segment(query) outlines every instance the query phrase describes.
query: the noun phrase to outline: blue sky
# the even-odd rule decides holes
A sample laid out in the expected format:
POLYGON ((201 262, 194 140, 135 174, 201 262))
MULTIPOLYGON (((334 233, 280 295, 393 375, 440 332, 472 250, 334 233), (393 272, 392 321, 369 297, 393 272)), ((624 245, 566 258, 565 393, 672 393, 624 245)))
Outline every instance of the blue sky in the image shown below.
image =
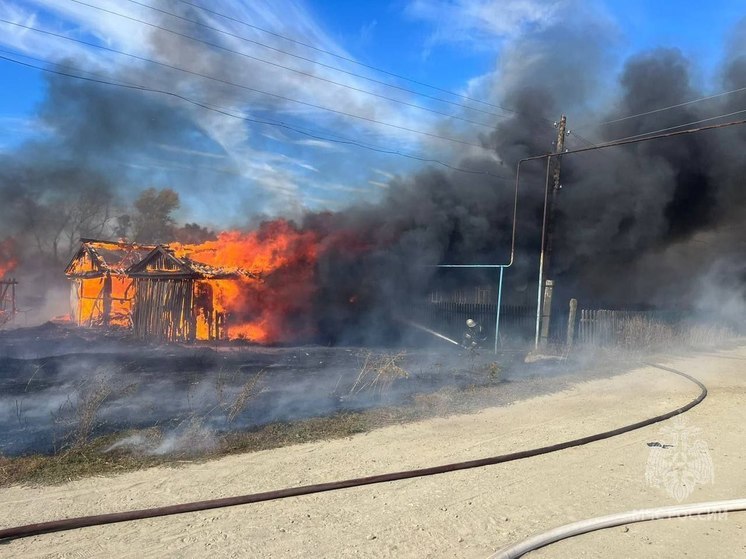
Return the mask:
MULTIPOLYGON (((226 33, 216 35, 224 47, 321 76, 320 80, 185 40, 91 6, 96 6, 175 29, 180 22, 128 1, 100 0, 6 0, 0 7, 1 19, 50 31, 273 93, 274 98, 158 67, 137 60, 0 22, 0 49, 54 63, 65 59, 100 76, 166 89, 253 118, 276 121, 385 148, 456 164, 466 155, 480 154, 478 135, 490 129, 441 116, 446 113, 491 125, 497 117, 471 111, 273 52, 229 35, 236 34, 351 72, 461 103, 462 99, 383 74, 203 12, 206 21, 226 33), (313 107, 309 104, 358 115, 355 119, 313 107), (342 88, 323 80, 343 82, 351 88, 342 88), (281 97, 304 101, 306 105, 285 101, 281 97), (433 136, 443 136, 463 142, 444 141, 433 136), (392 97, 410 106, 383 99, 392 97), (419 135, 401 128, 417 129, 419 135)), ((194 0, 219 12, 358 61, 451 91, 499 104, 502 84, 510 82, 516 46, 550 28, 562 29, 563 24, 595 25, 608 37, 606 74, 599 76, 597 98, 613 97, 615 78, 625 58, 655 47, 677 47, 695 63, 694 75, 702 91, 718 91, 717 76, 727 39, 746 14, 746 3, 730 1, 560 0, 519 0, 267 1, 247 0, 210 3, 194 0)), ((414 160, 311 139, 280 128, 256 125, 169 99, 166 106, 186 114, 194 128, 171 142, 147 143, 117 161, 124 180, 134 187, 169 186, 180 191, 184 205, 181 218, 209 222, 218 227, 239 224, 254 213, 298 215, 306 210, 338 209, 358 200, 374 201, 385 193, 390 178, 407 175, 422 166, 414 160)), ((0 60, 0 150, 10 154, 28 141, 42 141, 59 132, 40 119, 39 109, 47 93, 44 73, 0 60)), ((186 5, 178 0, 138 0, 143 4, 190 16, 186 5)), ((40 62, 16 57, 37 66, 40 62)))

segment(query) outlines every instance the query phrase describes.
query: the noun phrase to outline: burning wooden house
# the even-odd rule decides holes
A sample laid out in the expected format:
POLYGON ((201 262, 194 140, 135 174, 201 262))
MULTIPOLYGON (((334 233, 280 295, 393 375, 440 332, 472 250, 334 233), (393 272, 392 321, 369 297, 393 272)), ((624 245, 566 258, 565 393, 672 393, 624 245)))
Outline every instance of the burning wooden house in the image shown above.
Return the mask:
POLYGON ((67 277, 71 279, 71 319, 80 326, 106 326, 113 325, 131 327, 131 312, 134 295, 132 278, 127 276, 126 270, 150 253, 156 247, 131 243, 81 239, 81 246, 72 258, 65 270, 67 277))
POLYGON ((146 257, 128 268, 126 275, 134 280, 135 295, 132 320, 135 335, 144 339, 187 342, 197 340, 226 339, 226 315, 220 299, 226 283, 256 279, 255 275, 238 268, 224 268, 207 265, 176 254, 166 246, 160 245, 152 250, 146 257))

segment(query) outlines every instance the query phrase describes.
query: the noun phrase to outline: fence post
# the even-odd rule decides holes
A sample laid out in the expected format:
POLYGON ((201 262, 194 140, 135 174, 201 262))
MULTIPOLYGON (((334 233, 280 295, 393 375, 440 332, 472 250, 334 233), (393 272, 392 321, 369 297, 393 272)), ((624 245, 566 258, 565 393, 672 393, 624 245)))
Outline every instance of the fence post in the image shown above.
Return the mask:
POLYGON ((589 310, 588 313, 589 326, 588 333, 589 337, 588 342, 591 344, 595 344, 597 341, 597 317, 598 310, 589 310))
POLYGON ((554 284, 553 280, 546 280, 545 285, 542 309, 541 324, 541 333, 540 337, 542 346, 546 346, 548 341, 551 316, 551 309, 553 289, 554 284))
POLYGON ((567 329, 567 337, 566 344, 568 349, 572 347, 574 342, 575 330, 575 325, 577 306, 577 301, 575 298, 571 298, 569 305, 569 311, 567 329))

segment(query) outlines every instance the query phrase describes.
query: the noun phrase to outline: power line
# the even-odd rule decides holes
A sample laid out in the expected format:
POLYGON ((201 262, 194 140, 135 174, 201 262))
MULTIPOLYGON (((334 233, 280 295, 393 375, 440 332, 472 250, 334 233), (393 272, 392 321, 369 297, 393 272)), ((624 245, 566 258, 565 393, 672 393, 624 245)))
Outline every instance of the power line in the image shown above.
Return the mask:
MULTIPOLYGON (((212 26, 198 20, 190 18, 134 0, 126 0, 132 3, 208 29, 240 40, 260 46, 269 50, 329 69, 388 87, 465 109, 479 112, 500 118, 505 118, 505 114, 499 114, 434 96, 356 73, 269 45, 265 43, 212 26)), ((256 60, 276 66, 340 86, 405 104, 425 110, 430 110, 422 106, 386 97, 372 92, 307 73, 256 57, 251 56, 256 60)), ((137 21, 138 19, 84 3, 77 0, 71 0, 78 3, 137 21)), ((515 113, 516 111, 495 105, 502 110, 515 113)), ((438 113, 455 118, 459 117, 445 113, 438 113)), ((234 19, 227 16, 220 14, 225 18, 234 19)), ((476 123, 485 126, 491 126, 481 123, 476 123)), ((474 123, 471 119, 465 121, 474 123)), ((245 25, 254 26, 241 22, 245 25)), ((269 32, 263 29, 259 30, 269 32)), ((204 8, 207 11, 213 12, 204 8)))
MULTIPOLYGON (((579 148, 571 150, 567 150, 561 153, 549 153, 527 157, 520 160, 518 164, 520 166, 523 162, 548 158, 550 157, 563 156, 606 148, 636 143, 691 134, 704 131, 729 127, 746 124, 746 119, 743 120, 733 121, 674 132, 670 132, 649 136, 623 138, 583 148, 579 148)), ((738 112, 746 112, 745 110, 738 112)))
POLYGON ((596 142, 594 142, 590 140, 585 137, 578 134, 575 130, 572 130, 567 132, 568 135, 571 135, 577 138, 583 142, 591 146, 596 145, 596 142))
MULTIPOLYGON (((319 47, 281 34, 205 7, 185 0, 175 0, 182 3, 209 13, 287 41, 362 67, 438 91, 466 100, 505 111, 518 114, 519 111, 485 101, 474 98, 436 86, 393 72, 361 62, 355 59, 319 47)), ((380 82, 364 76, 357 76, 393 87, 397 86, 380 82)), ((449 101, 434 97, 430 98, 448 103, 449 101)), ((476 111, 481 109, 459 105, 476 111)), ((425 94, 411 91, 418 94, 429 97, 425 94)), ((494 113, 487 113, 496 116, 501 116, 494 113)), ((340 71, 345 71, 332 67, 340 71)))
MULTIPOLYGON (((746 112, 746 109, 742 110, 736 111, 730 113, 719 115, 682 124, 661 129, 642 133, 612 140, 610 141, 615 142, 637 138, 645 137, 651 134, 655 134, 672 130, 683 127, 719 119, 746 112)), ((604 144, 596 144, 600 146, 604 144)))
MULTIPOLYGON (((595 125, 596 126, 602 126, 631 119, 636 117, 645 116, 668 110, 685 106, 695 103, 716 98, 727 95, 739 92, 746 91, 746 86, 739 88, 703 97, 680 103, 643 112, 602 122, 595 125)), ((586 124, 577 128, 586 128, 595 124, 586 124)))
MULTIPOLYGON (((208 105, 173 92, 139 85, 115 82, 58 71, 24 62, 19 60, 0 55, 0 59, 30 68, 70 78, 92 82, 104 85, 155 93, 173 97, 207 110, 215 112, 233 118, 258 124, 282 128, 319 140, 328 142, 355 146, 384 154, 400 156, 426 163, 431 163, 439 165, 454 171, 477 175, 483 175, 505 181, 513 181, 512 177, 508 177, 497 175, 488 171, 480 171, 458 167, 433 158, 421 157, 416 155, 383 148, 379 148, 352 140, 342 140, 315 134, 285 123, 257 119, 241 115, 237 115, 224 108, 208 105)), ((15 54, 14 55, 34 59, 28 56, 15 54)), ((53 62, 51 65, 62 66, 53 62)))
MULTIPOLYGON (((465 122, 486 128, 493 129, 492 125, 434 109, 417 104, 387 96, 333 80, 308 72, 294 68, 220 45, 206 40, 173 30, 163 26, 111 10, 86 3, 79 0, 70 0, 76 3, 161 30, 182 37, 195 41, 265 64, 296 73, 300 75, 378 98, 465 122)), ((131 0, 127 0, 140 5, 208 28, 216 31, 240 38, 241 37, 190 19, 131 0)))
POLYGON ((246 86, 179 67, 137 55, 65 35, 0 18, 1 22, 31 30, 44 34, 56 37, 132 58, 183 72, 228 85, 291 102, 300 104, 321 110, 393 128, 463 145, 485 149, 482 145, 464 140, 457 139, 378 120, 370 117, 362 116, 300 100, 246 86))
MULTIPOLYGON (((450 118, 483 127, 493 129, 493 125, 473 120, 453 114, 444 112, 414 103, 394 98, 333 80, 311 73, 300 70, 258 57, 230 49, 230 52, 235 52, 254 60, 305 76, 365 94, 450 118)), ((294 57, 316 64, 346 73, 345 71, 301 56, 286 52, 253 40, 208 25, 197 20, 193 20, 134 0, 127 0, 133 3, 206 28, 236 38, 294 57)), ((202 40, 188 35, 179 33, 167 28, 113 11, 72 0, 81 4, 148 25, 152 25, 160 29, 202 42, 202 40)), ((411 93, 419 94, 416 91, 411 91, 411 93)), ((359 77, 366 78, 355 74, 351 74, 359 77)), ((388 86, 385 82, 378 82, 388 86)), ((455 104, 460 107, 464 105, 455 104)), ((208 42, 211 46, 216 46, 208 42)))
POLYGON ((665 128, 637 134, 599 143, 593 142, 581 136, 574 131, 567 132, 581 140, 592 148, 603 147, 610 145, 615 145, 615 142, 622 142, 629 143, 628 140, 640 139, 648 139, 648 136, 652 134, 657 134, 680 128, 731 116, 746 112, 746 109, 715 116, 665 128))
MULTIPOLYGON (((54 66, 58 68, 64 68, 81 73, 96 77, 98 82, 104 83, 108 83, 108 75, 86 70, 69 65, 51 62, 50 61, 11 51, 0 49, 0 53, 4 53, 10 55, 15 56, 54 66)), ((333 138, 337 138, 346 142, 350 142, 358 144, 362 147, 371 147, 371 144, 364 144, 337 134, 326 132, 320 132, 294 125, 294 129, 311 134, 325 134, 333 138)), ((128 82, 119 81, 110 83, 114 85, 131 87, 135 89, 148 89, 144 86, 128 82)), ((266 121, 271 124, 284 125, 285 123, 276 121, 266 121)), ((232 110, 222 107, 212 105, 209 107, 225 110, 232 110)), ((170 94, 170 92, 152 89, 152 91, 170 94)), ((30 67, 45 70, 45 68, 41 68, 31 65, 26 65, 30 67)), ((371 149, 385 149, 373 145, 371 149)), ((189 100, 178 95, 181 99, 189 100)), ((80 76, 69 76, 72 77, 82 77, 80 76)))
MULTIPOLYGON (((572 130, 567 132, 568 135, 576 138, 585 144, 589 146, 594 146, 598 145, 598 142, 592 141, 586 137, 578 134, 574 131, 576 130, 572 130)), ((601 155, 607 158, 613 158, 610 154, 605 152, 601 152, 601 155)))

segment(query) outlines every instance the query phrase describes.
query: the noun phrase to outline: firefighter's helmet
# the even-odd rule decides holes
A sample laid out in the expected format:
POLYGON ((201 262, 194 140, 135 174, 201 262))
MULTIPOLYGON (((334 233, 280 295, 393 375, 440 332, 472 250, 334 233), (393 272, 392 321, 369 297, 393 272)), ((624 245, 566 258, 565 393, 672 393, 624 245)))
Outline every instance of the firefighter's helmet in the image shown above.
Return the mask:
POLYGON ((474 328, 477 324, 473 319, 469 318, 466 322, 467 327, 472 328, 474 328))

